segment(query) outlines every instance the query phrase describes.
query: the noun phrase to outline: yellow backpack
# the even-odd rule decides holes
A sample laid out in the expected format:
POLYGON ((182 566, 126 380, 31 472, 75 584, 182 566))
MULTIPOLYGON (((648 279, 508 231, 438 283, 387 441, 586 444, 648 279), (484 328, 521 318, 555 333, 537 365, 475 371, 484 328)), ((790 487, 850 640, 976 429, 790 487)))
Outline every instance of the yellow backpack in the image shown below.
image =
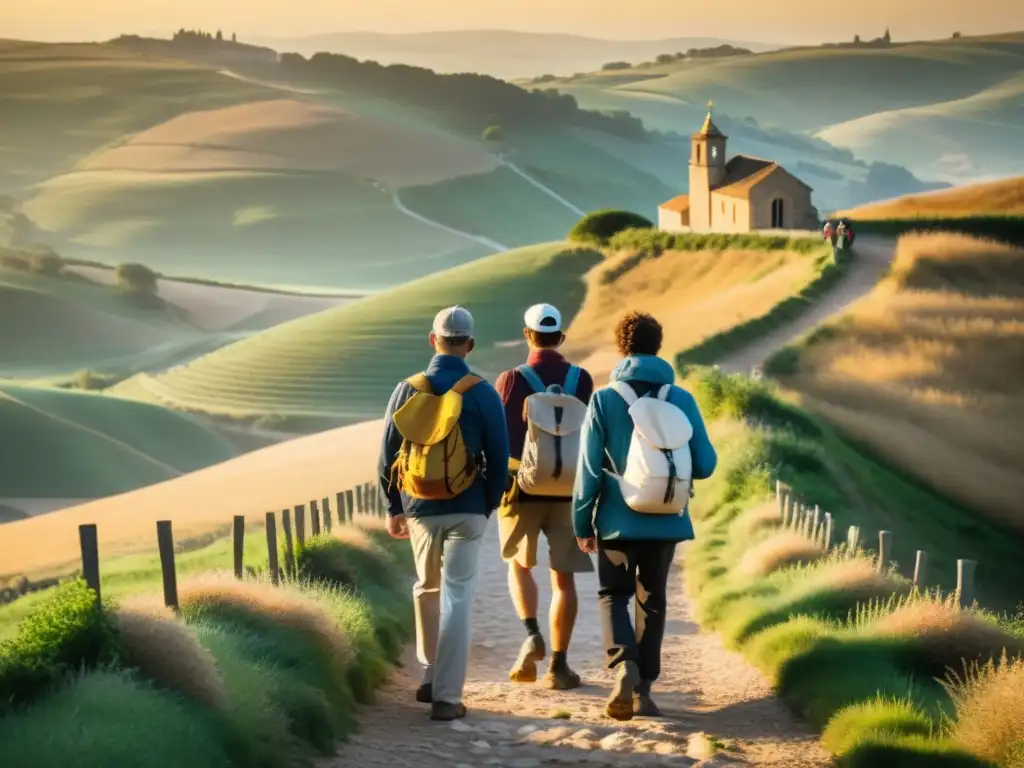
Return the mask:
POLYGON ((421 373, 406 380, 417 391, 393 414, 394 425, 403 438, 397 458, 392 467, 391 479, 409 497, 427 500, 441 500, 454 498, 471 486, 477 475, 476 460, 465 445, 459 421, 462 410, 463 395, 483 379, 468 373, 443 395, 433 395, 428 378, 421 373))

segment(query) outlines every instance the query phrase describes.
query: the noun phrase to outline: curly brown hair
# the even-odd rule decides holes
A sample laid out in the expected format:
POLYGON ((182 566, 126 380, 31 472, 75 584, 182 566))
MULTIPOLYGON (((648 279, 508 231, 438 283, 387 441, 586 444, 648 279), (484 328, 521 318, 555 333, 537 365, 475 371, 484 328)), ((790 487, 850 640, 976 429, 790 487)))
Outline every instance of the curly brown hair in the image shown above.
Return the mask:
POLYGON ((662 325, 651 315, 637 311, 632 311, 623 316, 618 323, 615 330, 616 343, 619 351, 623 356, 638 355, 657 355, 661 348, 663 337, 662 325))

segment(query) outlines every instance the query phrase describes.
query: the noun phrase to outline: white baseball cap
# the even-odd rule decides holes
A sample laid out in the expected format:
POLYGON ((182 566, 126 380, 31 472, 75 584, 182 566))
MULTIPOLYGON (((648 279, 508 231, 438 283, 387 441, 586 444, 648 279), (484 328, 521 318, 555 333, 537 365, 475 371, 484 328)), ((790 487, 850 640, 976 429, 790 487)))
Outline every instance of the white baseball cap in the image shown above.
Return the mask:
POLYGON ((540 333, 560 332, 562 328, 561 316, 557 308, 549 304, 537 304, 527 310, 524 317, 525 325, 529 330, 540 333))
POLYGON ((470 312, 464 308, 456 305, 442 310, 435 316, 432 327, 433 334, 441 338, 472 338, 474 330, 474 320, 470 312))

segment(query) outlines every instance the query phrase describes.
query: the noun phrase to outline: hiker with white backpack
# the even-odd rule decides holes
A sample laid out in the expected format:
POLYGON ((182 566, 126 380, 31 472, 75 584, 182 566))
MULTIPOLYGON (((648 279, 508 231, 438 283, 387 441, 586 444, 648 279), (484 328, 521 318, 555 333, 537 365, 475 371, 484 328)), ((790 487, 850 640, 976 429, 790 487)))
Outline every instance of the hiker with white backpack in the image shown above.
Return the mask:
POLYGON ((399 383, 388 403, 378 477, 388 502, 388 529, 393 537, 411 539, 417 578, 413 588, 417 653, 424 673, 414 698, 432 706, 431 719, 447 721, 466 716, 462 697, 468 669, 474 588, 476 584, 480 547, 490 513, 498 507, 506 486, 508 469, 508 438, 501 401, 491 385, 470 371, 465 359, 474 349, 474 320, 465 308, 455 306, 443 310, 436 315, 429 341, 435 353, 425 371, 399 383))
POLYGON ((657 356, 662 342, 662 327, 651 315, 631 311, 616 326, 617 347, 625 358, 612 372, 609 385, 597 391, 591 399, 582 430, 580 456, 573 501, 573 523, 580 550, 597 554, 600 610, 609 668, 616 672, 605 713, 618 720, 628 720, 635 716, 661 716, 650 690, 660 673, 660 655, 666 620, 667 584, 677 544, 695 538, 688 510, 693 480, 711 477, 718 459, 693 396, 675 384, 674 367, 657 356), (636 598, 635 627, 630 616, 629 605, 636 598))
POLYGON ((510 483, 498 513, 501 556, 508 564, 508 592, 528 634, 508 675, 513 682, 530 683, 537 680, 537 664, 548 655, 538 620, 538 590, 533 576, 541 533, 546 538, 553 596, 549 613, 551 661, 541 684, 554 689, 572 689, 582 684, 579 675, 568 666, 567 656, 578 608, 574 574, 594 571, 590 557, 578 549, 573 531, 571 505, 583 422, 594 385, 589 372, 568 362, 558 350, 565 339, 560 312, 549 303, 530 306, 524 317, 524 333, 530 353, 525 364, 502 373, 495 384, 504 405, 510 444, 510 483))

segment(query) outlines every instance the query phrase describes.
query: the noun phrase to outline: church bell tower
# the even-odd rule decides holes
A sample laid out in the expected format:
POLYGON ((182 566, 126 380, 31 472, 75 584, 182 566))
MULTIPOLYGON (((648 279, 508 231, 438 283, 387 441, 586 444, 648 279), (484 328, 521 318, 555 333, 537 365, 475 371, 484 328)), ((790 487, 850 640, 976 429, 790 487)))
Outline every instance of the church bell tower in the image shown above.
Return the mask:
POLYGON ((691 155, 689 167, 689 183, 690 225, 693 232, 710 231, 712 227, 711 190, 720 185, 725 179, 726 145, 727 138, 712 121, 712 102, 709 101, 707 114, 701 129, 691 136, 691 155))

